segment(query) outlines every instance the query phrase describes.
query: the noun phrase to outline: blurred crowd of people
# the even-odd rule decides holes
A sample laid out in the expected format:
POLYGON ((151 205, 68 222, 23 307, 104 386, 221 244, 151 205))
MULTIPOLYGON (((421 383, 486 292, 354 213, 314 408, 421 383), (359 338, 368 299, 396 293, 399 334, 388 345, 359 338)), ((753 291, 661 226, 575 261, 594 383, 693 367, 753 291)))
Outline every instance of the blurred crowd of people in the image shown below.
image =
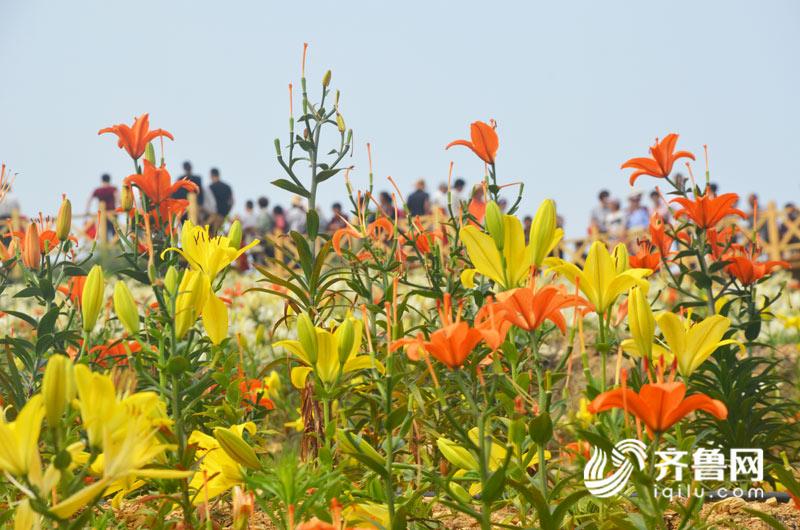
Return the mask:
MULTIPOLYGON (((306 201, 298 196, 293 196, 288 207, 272 203, 267 195, 246 200, 239 214, 233 214, 235 203, 232 186, 222 180, 219 168, 210 168, 207 181, 193 171, 191 163, 186 161, 180 176, 196 184, 199 190, 197 197, 198 216, 201 222, 217 230, 226 221, 240 219, 246 243, 255 239, 265 240, 265 236, 297 231, 303 234, 306 230, 307 216, 306 201)), ((670 210, 665 197, 657 189, 647 193, 635 187, 623 199, 615 197, 605 188, 598 193, 596 206, 591 209, 587 234, 591 236, 598 235, 612 242, 630 240, 629 236, 646 230, 654 213, 658 213, 664 221, 670 220, 670 210)), ((468 186, 464 179, 456 178, 449 190, 447 183, 441 183, 431 194, 424 179, 418 180, 402 204, 398 204, 395 195, 383 190, 377 196, 377 209, 387 216, 400 218, 433 215, 437 210, 440 215, 448 215, 448 208, 465 208, 479 221, 483 219, 486 207, 485 188, 481 185, 468 186)), ((112 183, 109 174, 101 176, 101 184, 93 191, 86 204, 86 212, 96 211, 101 202, 107 211, 114 211, 119 203, 119 188, 112 183)), ((329 232, 345 227, 350 218, 342 203, 334 202, 329 212, 317 209, 321 230, 329 232)), ((785 218, 778 226, 778 235, 790 243, 800 243, 800 233, 793 227, 800 214, 800 210, 791 202, 784 205, 785 218)), ((752 228, 753 217, 752 213, 759 201, 755 193, 747 196, 747 207, 742 209, 750 212, 749 228, 752 228)), ((533 218, 527 214, 523 219, 526 238, 533 218)), ((769 239, 768 228, 765 223, 760 229, 760 235, 765 240, 769 239)), ((181 188, 172 197, 181 199, 187 198, 187 191, 181 188)), ((675 181, 680 186, 686 186, 686 179, 678 173, 675 181)), ((717 195, 718 186, 712 182, 709 194, 717 195)), ((265 255, 272 254, 266 243, 259 254, 265 255)), ((502 199, 499 205, 504 212, 508 206, 502 199)), ((563 219, 559 215, 557 224, 563 228, 563 219)), ((113 233, 113 227, 109 221, 108 229, 113 233)))

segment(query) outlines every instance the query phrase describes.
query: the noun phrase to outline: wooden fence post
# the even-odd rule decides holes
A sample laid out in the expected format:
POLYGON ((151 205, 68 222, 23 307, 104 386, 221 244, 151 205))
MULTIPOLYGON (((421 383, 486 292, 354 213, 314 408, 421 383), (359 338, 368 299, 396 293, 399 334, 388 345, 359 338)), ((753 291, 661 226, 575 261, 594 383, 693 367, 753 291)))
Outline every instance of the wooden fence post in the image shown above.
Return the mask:
POLYGON ((189 192, 187 196, 188 200, 188 217, 193 225, 197 225, 199 221, 199 215, 198 198, 196 192, 189 192))
POLYGON ((767 240, 766 250, 770 260, 781 260, 781 249, 780 234, 778 226, 778 214, 775 202, 771 200, 768 204, 766 216, 767 232, 767 240))

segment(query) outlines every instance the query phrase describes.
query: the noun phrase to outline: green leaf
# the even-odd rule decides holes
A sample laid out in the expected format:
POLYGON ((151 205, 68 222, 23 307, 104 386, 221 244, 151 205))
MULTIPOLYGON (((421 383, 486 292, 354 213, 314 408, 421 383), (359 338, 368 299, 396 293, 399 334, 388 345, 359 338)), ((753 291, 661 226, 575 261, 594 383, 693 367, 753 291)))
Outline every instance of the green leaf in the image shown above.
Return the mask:
POLYGON ((766 513, 747 507, 743 507, 743 510, 749 514, 762 520, 772 528, 776 530, 787 530, 785 526, 774 517, 766 513))
POLYGON ((332 177, 344 168, 339 168, 337 169, 327 169, 319 172, 316 176, 317 182, 323 182, 328 179, 332 177))
POLYGON ((277 179, 271 182, 273 185, 297 195, 307 198, 310 196, 309 192, 304 188, 286 179, 277 179))
POLYGON ((485 500, 490 503, 495 501, 502 493, 505 482, 505 468, 501 467, 494 472, 489 478, 485 486, 481 492, 481 496, 482 500, 485 500))

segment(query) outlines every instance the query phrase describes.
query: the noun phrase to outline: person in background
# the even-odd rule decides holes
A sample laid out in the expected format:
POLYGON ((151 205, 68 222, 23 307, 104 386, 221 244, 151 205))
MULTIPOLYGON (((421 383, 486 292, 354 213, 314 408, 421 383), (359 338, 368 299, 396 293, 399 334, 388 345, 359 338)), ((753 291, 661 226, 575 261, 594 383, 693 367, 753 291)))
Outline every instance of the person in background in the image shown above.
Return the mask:
POLYGON ((778 229, 780 240, 790 244, 795 244, 800 243, 800 236, 798 236, 794 228, 800 216, 800 211, 793 202, 787 202, 784 207, 784 220, 780 225, 778 229))
POLYGON ((107 237, 111 237, 114 233, 114 226, 111 220, 111 216, 114 215, 118 201, 118 192, 116 187, 111 184, 111 178, 109 174, 103 174, 101 177, 101 185, 93 191, 87 202, 86 209, 87 217, 92 210, 92 204, 97 199, 97 208, 99 211, 100 203, 104 204, 105 208, 106 216, 107 237))
POLYGON ((625 235, 625 230, 626 226, 625 219, 625 212, 622 211, 620 201, 617 199, 612 199, 608 201, 609 206, 609 210, 604 220, 610 244, 624 240, 625 235))
POLYGON ((707 193, 710 198, 716 198, 718 195, 718 184, 713 182, 712 182, 708 184, 708 189, 707 193))
POLYGON ((245 237, 245 241, 248 241, 255 237, 257 224, 257 215, 254 208, 255 204, 252 200, 248 199, 245 203, 245 208, 243 213, 239 217, 242 227, 243 233, 245 237))
POLYGON ((411 216, 422 216, 427 215, 430 211, 429 195, 425 190, 425 182, 423 178, 417 181, 414 192, 409 195, 407 201, 407 205, 411 216))
POLYGON ((274 221, 269 209, 269 201, 267 197, 262 196, 257 199, 258 209, 258 213, 256 214, 255 227, 259 238, 268 236, 274 230, 274 221))
POLYGON ((590 213, 590 225, 589 229, 590 233, 603 234, 607 233, 610 230, 607 224, 607 220, 611 211, 611 203, 610 192, 604 189, 599 192, 598 197, 599 204, 592 209, 590 213))
POLYGON ((529 240, 530 236, 530 232, 532 225, 533 218, 529 215, 526 215, 523 220, 523 228, 526 244, 530 242, 529 240))
POLYGON ((670 215, 669 209, 667 203, 661 198, 661 194, 657 191, 653 190, 649 195, 652 205, 652 213, 658 213, 659 215, 665 222, 669 219, 670 215))
POLYGON ((436 192, 433 194, 432 203, 433 208, 439 209, 440 213, 444 213, 448 211, 448 190, 447 183, 441 183, 438 188, 436 192))
POLYGON ((679 171, 675 176, 674 181, 675 185, 678 189, 682 191, 685 190, 686 180, 685 176, 681 173, 679 171))
POLYGON ((272 215, 273 223, 273 231, 282 234, 287 232, 288 227, 288 223, 284 209, 280 205, 276 205, 273 209, 272 215))
POLYGON ((486 205, 483 186, 476 185, 473 191, 472 197, 468 206, 468 211, 471 216, 474 217, 477 223, 482 223, 485 215, 486 205))
POLYGON ((469 199, 466 195, 466 182, 462 178, 458 178, 453 182, 453 187, 451 191, 452 202, 452 206, 456 214, 460 211, 461 205, 469 199))
POLYGON ((307 212, 303 203, 303 199, 299 196, 296 195, 292 197, 291 206, 286 216, 286 220, 289 230, 295 231, 301 233, 306 233, 307 212))
MULTIPOLYGON (((192 173, 192 164, 188 161, 183 162, 183 173, 180 178, 188 180, 194 183, 198 187, 197 201, 198 207, 203 209, 205 196, 201 177, 192 173)), ((172 198, 179 199, 187 199, 188 195, 188 191, 180 187, 172 196, 172 198)))
POLYGON ((393 200, 392 195, 385 191, 381 191, 379 195, 380 208, 384 214, 388 216, 393 218, 395 217, 400 218, 404 217, 404 212, 396 207, 393 200))
POLYGON ((211 183, 209 188, 214 197, 216 208, 216 213, 223 218, 227 217, 234 205, 234 199, 232 189, 230 185, 220 180, 220 171, 216 168, 210 169, 210 177, 211 183))
POLYGON ((635 232, 646 230, 649 225, 649 213, 646 207, 642 203, 642 192, 638 190, 633 190, 628 197, 628 206, 625 213, 626 221, 626 229, 635 232))
POLYGON ((327 224, 326 229, 327 232, 331 233, 339 229, 344 228, 347 226, 345 221, 348 220, 347 214, 343 211, 341 203, 337 202, 332 205, 332 215, 330 220, 327 224))

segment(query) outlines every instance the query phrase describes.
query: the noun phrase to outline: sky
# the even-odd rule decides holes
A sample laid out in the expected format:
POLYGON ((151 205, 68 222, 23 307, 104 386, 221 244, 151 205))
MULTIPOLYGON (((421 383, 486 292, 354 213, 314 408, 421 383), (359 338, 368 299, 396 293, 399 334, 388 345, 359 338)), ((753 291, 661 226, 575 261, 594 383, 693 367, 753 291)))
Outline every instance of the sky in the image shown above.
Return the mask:
MULTIPOLYGON (((377 190, 390 189, 386 176, 393 176, 407 194, 416 180, 424 177, 431 190, 446 179, 450 161, 455 162, 455 174, 472 183, 481 179, 483 164, 466 149, 443 149, 451 140, 468 137, 469 122, 495 118, 500 139, 497 167, 500 182, 525 181, 522 213, 532 213, 543 198, 555 198, 569 236, 583 235, 598 189, 607 188, 623 200, 630 190, 621 163, 632 156, 644 156, 655 138, 671 132, 681 134, 677 147, 697 153, 701 174, 703 145, 708 144, 712 176, 723 191, 751 192, 782 203, 800 198, 800 159, 797 155, 800 126, 800 7, 799 1, 647 1, 483 2, 269 1, 84 1, 3 0, 0 4, 0 156, 17 175, 14 192, 26 213, 54 214, 64 192, 80 212, 104 171, 118 184, 131 172, 131 161, 110 135, 96 136, 99 129, 149 111, 152 126, 168 129, 176 138, 165 146, 168 169, 176 176, 187 158, 205 179, 214 166, 233 187, 239 211, 245 199, 266 195, 275 203, 288 204, 288 195, 268 183, 283 176, 275 158, 273 139, 286 137, 288 124, 288 82, 299 83, 302 42, 309 42, 307 76, 314 91, 327 68, 333 71, 333 86, 341 90, 341 113, 354 132, 353 183, 364 187, 367 177, 366 142, 372 143, 377 190)), ((320 202, 326 206, 345 197, 342 180, 334 177, 322 185, 320 202)), ((638 181, 645 192, 657 183, 653 178, 638 181)))

